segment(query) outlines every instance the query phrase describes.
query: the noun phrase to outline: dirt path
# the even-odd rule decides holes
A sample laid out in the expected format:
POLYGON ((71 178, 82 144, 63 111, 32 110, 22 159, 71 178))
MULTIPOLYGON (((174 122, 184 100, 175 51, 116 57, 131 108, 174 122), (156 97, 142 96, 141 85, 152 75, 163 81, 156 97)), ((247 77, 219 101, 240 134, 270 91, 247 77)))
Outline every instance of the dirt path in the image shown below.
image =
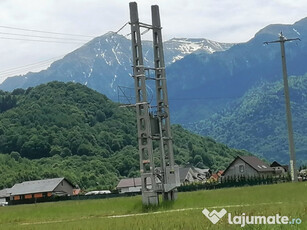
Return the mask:
POLYGON ((275 202, 271 203, 262 203, 254 204, 234 205, 217 206, 205 207, 187 208, 181 209, 177 209, 162 211, 151 212, 145 213, 125 214, 121 215, 101 216, 102 217, 97 216, 93 217, 89 216, 90 217, 84 217, 71 219, 59 220, 46 221, 36 222, 30 222, 20 223, 20 225, 30 225, 49 224, 56 223, 71 222, 81 220, 96 218, 111 218, 109 219, 116 218, 125 218, 139 216, 155 215, 160 214, 176 212, 190 211, 193 210, 201 210, 205 208, 212 209, 232 208, 239 207, 259 206, 268 205, 273 205, 282 204, 282 202, 275 202))

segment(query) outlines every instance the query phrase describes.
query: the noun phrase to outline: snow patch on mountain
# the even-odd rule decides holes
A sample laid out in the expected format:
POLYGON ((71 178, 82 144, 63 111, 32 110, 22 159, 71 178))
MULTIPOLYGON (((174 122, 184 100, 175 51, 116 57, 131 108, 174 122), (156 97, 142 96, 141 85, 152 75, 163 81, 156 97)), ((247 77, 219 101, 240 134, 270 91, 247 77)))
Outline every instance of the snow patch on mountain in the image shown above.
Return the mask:
POLYGON ((118 64, 121 65, 121 63, 118 57, 114 48, 113 46, 112 51, 115 57, 118 64))
POLYGON ((102 52, 100 55, 104 60, 105 61, 107 65, 111 66, 112 64, 112 62, 107 60, 106 57, 105 52, 102 52))
POLYGON ((173 56, 171 63, 173 63, 181 59, 185 56, 189 54, 193 53, 197 51, 204 51, 210 54, 211 54, 217 51, 223 51, 229 49, 233 44, 224 43, 220 43, 205 39, 199 39, 177 38, 173 38, 172 40, 166 41, 164 45, 166 49, 173 52, 177 52, 178 54, 173 56))
POLYGON ((181 55, 176 55, 178 56, 173 57, 172 63, 173 63, 183 58, 185 56, 181 55))
POLYGON ((113 79, 112 80, 111 84, 110 85, 112 89, 113 87, 114 83, 116 80, 117 77, 119 77, 115 74, 113 79))
POLYGON ((301 35, 294 27, 293 30, 295 32, 300 36, 301 35))
POLYGON ((90 68, 90 72, 89 72, 87 77, 90 78, 93 70, 94 69, 90 68))

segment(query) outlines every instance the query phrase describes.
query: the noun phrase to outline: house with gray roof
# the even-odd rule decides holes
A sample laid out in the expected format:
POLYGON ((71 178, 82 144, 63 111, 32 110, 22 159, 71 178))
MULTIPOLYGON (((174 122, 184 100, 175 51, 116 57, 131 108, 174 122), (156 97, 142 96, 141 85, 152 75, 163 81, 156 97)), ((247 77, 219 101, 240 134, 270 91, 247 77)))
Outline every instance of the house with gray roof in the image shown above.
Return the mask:
POLYGON ((6 202, 10 199, 10 189, 6 189, 8 188, 1 190, 0 191, 0 205, 5 203, 6 202))
POLYGON ((276 175, 280 175, 288 173, 288 165, 282 165, 280 164, 276 161, 275 161, 269 166, 272 167, 275 171, 275 173, 276 175))
POLYGON ((28 181, 16 184, 10 189, 10 196, 12 200, 19 200, 37 198, 50 197, 54 195, 62 196, 69 195, 73 195, 73 191, 74 187, 69 181, 64 178, 52 178, 54 179, 36 180, 32 181, 28 181))
MULTIPOLYGON (((193 167, 180 167, 179 170, 180 184, 183 185, 189 184, 195 182, 205 182, 207 178, 208 179, 211 172, 209 169, 201 169, 193 167)), ((142 187, 141 182, 141 178, 126 178, 120 180, 116 188, 119 192, 119 193, 140 192, 142 187)), ((157 167, 155 171, 157 175, 156 182, 159 185, 157 186, 161 185, 161 172, 159 167, 157 167)), ((150 189, 151 185, 151 182, 150 177, 147 183, 147 185, 150 189)))
POLYGON ((189 184, 197 180, 197 176, 195 172, 193 171, 191 167, 181 167, 180 169, 179 167, 180 184, 182 185, 189 184))
POLYGON ((229 165, 223 173, 224 178, 225 177, 239 177, 243 176, 248 177, 254 176, 259 177, 257 176, 262 176, 266 177, 271 176, 274 174, 274 169, 264 162, 258 158, 254 156, 237 156, 229 165))

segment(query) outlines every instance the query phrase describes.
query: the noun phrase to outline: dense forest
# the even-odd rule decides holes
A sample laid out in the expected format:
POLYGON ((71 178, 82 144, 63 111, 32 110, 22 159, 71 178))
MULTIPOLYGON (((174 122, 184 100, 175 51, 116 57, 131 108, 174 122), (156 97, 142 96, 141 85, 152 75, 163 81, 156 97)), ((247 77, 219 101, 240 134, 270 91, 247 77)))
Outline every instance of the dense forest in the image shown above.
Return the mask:
MULTIPOLYGON (((83 189, 91 189, 114 188, 120 178, 138 176, 139 162, 137 146, 136 127, 134 108, 122 108, 117 104, 111 101, 105 96, 80 84, 70 83, 51 82, 34 88, 22 89, 17 89, 10 93, 0 91, 0 154, 0 188, 12 186, 14 183, 29 180, 57 177, 65 177, 83 189)), ((225 144, 216 143, 213 139, 190 133, 178 125, 172 126, 175 158, 177 164, 182 165, 193 164, 199 167, 209 167, 214 170, 225 168, 236 155, 248 154, 247 152, 228 148, 225 144)))
MULTIPOLYGON (((189 125, 189 129, 194 131, 202 135, 208 135, 235 148, 242 148, 262 156, 271 161, 277 160, 283 163, 288 163, 289 159, 288 136, 285 109, 285 102, 283 84, 282 80, 273 83, 263 82, 258 86, 251 89, 245 95, 223 111, 214 115, 209 119, 189 125)), ((294 136, 298 163, 303 164, 307 162, 307 119, 307 74, 303 76, 295 76, 289 77, 290 94, 294 136)))

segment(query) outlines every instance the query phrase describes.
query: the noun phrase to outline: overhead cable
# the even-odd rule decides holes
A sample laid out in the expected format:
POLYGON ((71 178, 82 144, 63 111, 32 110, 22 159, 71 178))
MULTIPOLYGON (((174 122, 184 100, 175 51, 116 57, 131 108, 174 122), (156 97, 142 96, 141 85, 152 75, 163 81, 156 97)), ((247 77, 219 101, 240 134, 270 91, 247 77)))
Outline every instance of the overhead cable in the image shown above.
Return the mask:
POLYGON ((1 26, 0 24, 0 28, 12 29, 17 30, 27 31, 36 32, 42 33, 55 34, 59 35, 74 36, 85 37, 94 38, 95 36, 86 35, 80 34, 75 34, 63 33, 55 32, 45 31, 37 30, 29 29, 21 28, 6 26, 1 26))
POLYGON ((24 34, 8 33, 4 32, 0 32, 0 34, 9 35, 19 36, 26 37, 42 38, 54 39, 63 40, 79 41, 87 41, 89 40, 84 40, 73 38, 64 38, 58 37, 42 36, 32 35, 24 34))

